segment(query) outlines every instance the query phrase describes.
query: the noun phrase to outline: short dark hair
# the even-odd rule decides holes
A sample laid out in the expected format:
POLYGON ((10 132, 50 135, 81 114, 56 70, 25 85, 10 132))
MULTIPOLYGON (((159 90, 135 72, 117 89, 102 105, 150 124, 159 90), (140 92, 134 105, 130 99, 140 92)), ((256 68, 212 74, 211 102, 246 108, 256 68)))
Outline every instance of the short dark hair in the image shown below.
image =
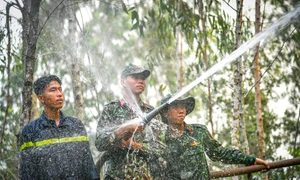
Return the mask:
POLYGON ((50 75, 48 76, 44 76, 39 78, 34 82, 33 87, 35 94, 38 95, 43 94, 46 87, 51 81, 57 81, 60 85, 62 84, 60 78, 55 75, 50 75))

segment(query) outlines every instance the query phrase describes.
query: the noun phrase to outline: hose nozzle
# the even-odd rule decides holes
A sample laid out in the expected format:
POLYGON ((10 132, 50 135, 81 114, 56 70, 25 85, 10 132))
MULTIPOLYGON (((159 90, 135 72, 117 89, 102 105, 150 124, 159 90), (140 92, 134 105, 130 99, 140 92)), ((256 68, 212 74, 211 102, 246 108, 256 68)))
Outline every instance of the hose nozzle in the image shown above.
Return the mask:
POLYGON ((167 101, 166 103, 163 104, 153 110, 147 114, 143 116, 142 117, 142 122, 144 126, 150 122, 162 109, 168 105, 167 101))

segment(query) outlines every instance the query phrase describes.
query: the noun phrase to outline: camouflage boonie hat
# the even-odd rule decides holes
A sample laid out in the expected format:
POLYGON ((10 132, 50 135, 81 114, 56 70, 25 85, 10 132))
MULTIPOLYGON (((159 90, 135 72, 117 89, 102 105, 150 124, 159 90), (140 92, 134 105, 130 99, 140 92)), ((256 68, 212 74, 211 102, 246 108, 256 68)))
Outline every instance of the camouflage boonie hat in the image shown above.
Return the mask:
MULTIPOLYGON (((191 97, 186 97, 188 98, 181 99, 177 99, 175 100, 169 105, 167 107, 171 105, 178 104, 183 104, 186 108, 186 115, 190 114, 194 109, 195 105, 195 98, 191 97)), ((173 95, 169 94, 168 95, 164 97, 161 101, 161 105, 167 102, 168 102, 169 98, 170 100, 172 96, 173 95)), ((166 123, 167 123, 167 122, 166 118, 162 116, 163 122, 166 123)))
POLYGON ((126 68, 122 71, 121 78, 123 79, 127 77, 128 75, 137 74, 142 74, 145 80, 150 74, 150 71, 146 69, 142 69, 142 68, 137 66, 130 63, 129 65, 125 67, 126 68))

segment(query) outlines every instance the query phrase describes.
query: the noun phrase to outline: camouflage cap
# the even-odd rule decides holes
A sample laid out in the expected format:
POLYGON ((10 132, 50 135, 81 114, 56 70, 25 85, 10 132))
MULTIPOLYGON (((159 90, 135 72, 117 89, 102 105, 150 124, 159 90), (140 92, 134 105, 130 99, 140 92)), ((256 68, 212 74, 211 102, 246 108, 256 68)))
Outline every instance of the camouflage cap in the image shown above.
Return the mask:
POLYGON ((141 74, 143 75, 145 79, 150 75, 150 71, 146 69, 142 69, 142 68, 137 66, 130 63, 128 66, 127 65, 123 71, 122 70, 121 77, 122 79, 126 78, 128 75, 137 74, 141 74))
MULTIPOLYGON (((191 97, 186 97, 188 98, 178 99, 175 100, 168 106, 176 104, 183 104, 186 108, 186 115, 190 114, 194 109, 195 105, 195 98, 191 97)), ((170 100, 172 96, 173 95, 169 94, 165 96, 161 101, 161 105, 167 102, 168 102, 169 98, 170 100)), ((166 123, 167 123, 166 119, 162 116, 163 122, 166 123)))

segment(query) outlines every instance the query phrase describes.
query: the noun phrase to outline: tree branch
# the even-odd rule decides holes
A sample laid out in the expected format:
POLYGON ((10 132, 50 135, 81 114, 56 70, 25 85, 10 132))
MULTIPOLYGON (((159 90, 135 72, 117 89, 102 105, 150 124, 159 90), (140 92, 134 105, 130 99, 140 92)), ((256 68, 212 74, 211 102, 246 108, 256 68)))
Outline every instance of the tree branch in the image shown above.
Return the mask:
POLYGON ((256 85, 257 83, 261 81, 262 78, 267 72, 271 67, 275 61, 276 60, 277 60, 279 55, 283 48, 285 44, 289 38, 290 37, 291 37, 291 36, 297 28, 295 28, 290 34, 290 35, 287 39, 286 37, 286 39, 281 47, 278 52, 276 56, 273 61, 272 61, 264 72, 260 77, 250 89, 246 94, 244 98, 246 98, 251 91, 256 85))
POLYGON ((48 15, 46 20, 42 25, 38 33, 37 37, 39 37, 48 20, 49 20, 51 16, 57 9, 64 1, 65 0, 62 0, 54 9, 50 14, 49 17, 48 15))
POLYGON ((230 8, 236 12, 238 11, 232 7, 229 3, 224 0, 222 1, 230 7, 230 8))

